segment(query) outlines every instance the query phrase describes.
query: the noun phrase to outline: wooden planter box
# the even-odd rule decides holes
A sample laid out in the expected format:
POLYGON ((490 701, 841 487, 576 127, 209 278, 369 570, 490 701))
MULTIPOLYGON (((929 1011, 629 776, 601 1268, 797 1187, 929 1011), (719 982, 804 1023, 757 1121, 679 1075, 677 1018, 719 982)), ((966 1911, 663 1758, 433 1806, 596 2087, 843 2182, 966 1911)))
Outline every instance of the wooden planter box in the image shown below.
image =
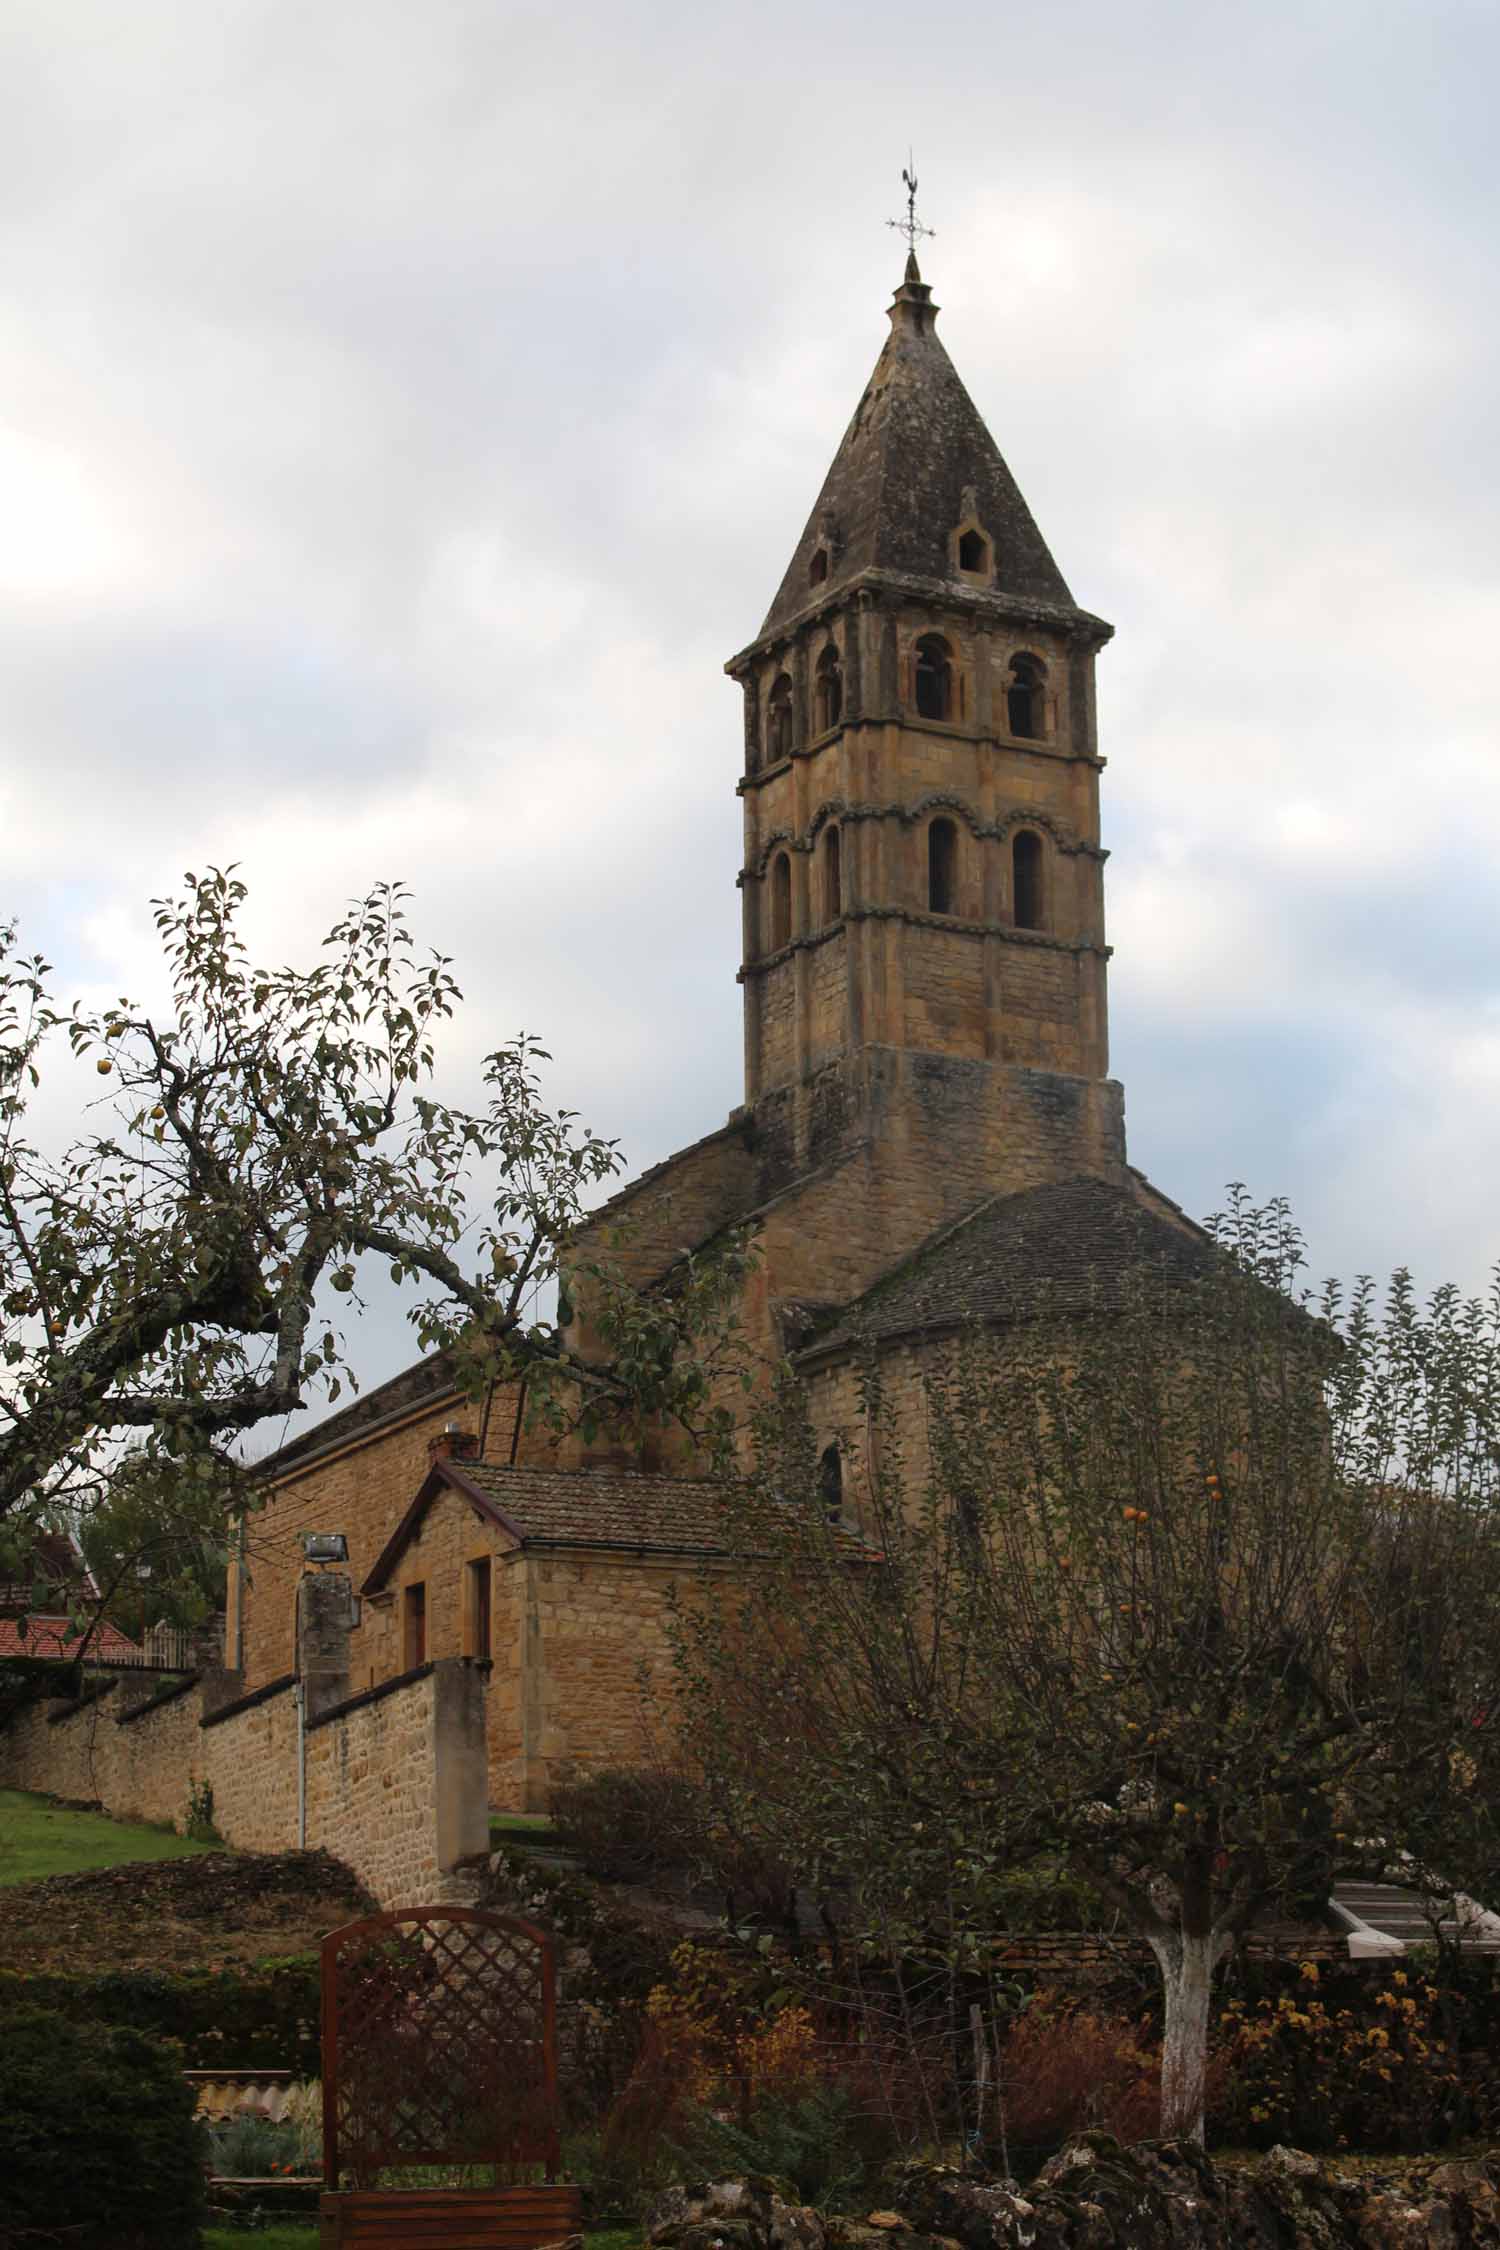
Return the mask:
POLYGON ((412 2250, 540 2250, 582 2236, 581 2189, 568 2184, 470 2189, 324 2191, 320 2200, 321 2250, 362 2250, 362 2246, 412 2246, 412 2250))

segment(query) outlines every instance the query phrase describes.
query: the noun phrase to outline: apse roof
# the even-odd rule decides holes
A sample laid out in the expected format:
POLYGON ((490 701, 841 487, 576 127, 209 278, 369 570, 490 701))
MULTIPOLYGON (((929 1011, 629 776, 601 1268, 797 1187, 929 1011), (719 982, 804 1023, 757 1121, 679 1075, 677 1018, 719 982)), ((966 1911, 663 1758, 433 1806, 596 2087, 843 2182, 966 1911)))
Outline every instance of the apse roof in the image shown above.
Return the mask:
POLYGON ((864 1341, 885 1341, 909 1333, 981 1323, 1010 1322, 1045 1314, 1072 1315, 1118 1310, 1125 1301, 1129 1277, 1153 1269, 1169 1282, 1188 1283, 1206 1270, 1216 1254, 1210 1239, 1183 1217, 1171 1218, 1145 1201, 1132 1178, 1125 1183, 1081 1176, 988 1200, 961 1220, 936 1234, 849 1304, 796 1356, 805 1362, 864 1341))

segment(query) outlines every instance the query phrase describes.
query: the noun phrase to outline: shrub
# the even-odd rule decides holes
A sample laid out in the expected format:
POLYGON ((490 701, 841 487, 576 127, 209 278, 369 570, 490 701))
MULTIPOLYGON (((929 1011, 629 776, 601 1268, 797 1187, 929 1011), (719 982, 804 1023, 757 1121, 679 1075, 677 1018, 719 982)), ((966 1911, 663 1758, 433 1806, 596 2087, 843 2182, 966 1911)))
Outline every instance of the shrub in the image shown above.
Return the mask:
POLYGON ((715 1818, 698 1785, 680 1771, 653 1767, 569 1774, 554 1787, 551 1802, 555 1835, 579 1855, 588 1874, 597 1880, 688 1884, 711 1887, 724 1895, 730 1919, 748 1918, 794 1928, 797 1881, 790 1868, 772 1853, 731 1836, 715 1818))
POLYGON ((214 1791, 211 1782, 190 1780, 185 1817, 182 1832, 188 1838, 202 1842, 223 1843, 215 1823, 214 1791))
POLYGON ((1050 2152, 1072 2134, 1088 2128, 1101 2128, 1125 2143, 1155 2135, 1160 2121, 1160 2051, 1141 2024, 1046 1991, 1039 1993, 1010 2030, 1001 2058, 1001 2091, 1005 2128, 1012 2154, 1036 2156, 1050 2152))
POLYGON ((600 1880, 649 1881, 672 1875, 700 1874, 703 1860, 703 1826, 697 1791, 685 1775, 648 1768, 567 1774, 552 1790, 551 1807, 555 1835, 579 1856, 590 1876, 600 1880))
POLYGON ((1218 2130, 1261 2147, 1292 2137, 1307 2149, 1426 2150, 1494 2122, 1496 2114, 1491 2076, 1466 2069, 1442 2016, 1443 1997, 1435 1984, 1406 1968, 1383 1969, 1375 1985, 1342 1986, 1337 1979, 1325 1997, 1321 1967, 1310 1961, 1301 1964, 1297 1990, 1231 2002, 1220 2020, 1229 2072, 1213 2108, 1218 2130))
POLYGON ((279 2122, 256 2112, 243 2112, 208 2127, 208 2160, 212 2174, 217 2178, 266 2180, 279 2175, 308 2176, 316 2170, 321 2150, 309 2148, 309 2134, 291 2116, 279 2122))
POLYGON ((767 2175, 789 2183, 798 2201, 821 2209, 842 2208, 858 2201, 892 2153, 891 2133, 884 2120, 862 2109, 848 2087, 837 2084, 807 2086, 795 2093, 767 2096, 753 2103, 747 2117, 737 2122, 709 2109, 690 2113, 674 2145, 678 2163, 692 2176, 767 2175))
POLYGON ((203 2133, 194 2116, 195 2099, 175 2055, 130 2029, 83 2026, 42 2010, 26 2008, 8 2016, 0 2049, 0 2240, 63 2239, 77 2250, 198 2250, 204 2202, 203 2133))

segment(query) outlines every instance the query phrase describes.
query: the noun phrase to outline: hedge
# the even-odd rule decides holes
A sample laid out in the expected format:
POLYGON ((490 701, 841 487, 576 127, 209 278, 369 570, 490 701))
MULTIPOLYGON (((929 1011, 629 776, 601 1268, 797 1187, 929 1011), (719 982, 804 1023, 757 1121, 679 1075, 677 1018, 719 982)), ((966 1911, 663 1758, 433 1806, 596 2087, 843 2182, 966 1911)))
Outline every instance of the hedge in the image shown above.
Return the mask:
POLYGON ((194 2118, 195 2097, 171 2054, 131 2029, 86 2026, 36 2008, 7 2014, 0 2051, 0 2240, 66 2242, 75 2250, 199 2250, 205 2194, 203 2133, 194 2118))
POLYGON ((141 1969, 85 1974, 0 1972, 0 2023, 8 2022, 14 2010, 46 2008, 73 2022, 120 2026, 181 2044, 180 2066, 195 2069, 288 2067, 299 2077, 319 2076, 319 1964, 315 1954, 302 1954, 240 1967, 170 1973, 141 1969))

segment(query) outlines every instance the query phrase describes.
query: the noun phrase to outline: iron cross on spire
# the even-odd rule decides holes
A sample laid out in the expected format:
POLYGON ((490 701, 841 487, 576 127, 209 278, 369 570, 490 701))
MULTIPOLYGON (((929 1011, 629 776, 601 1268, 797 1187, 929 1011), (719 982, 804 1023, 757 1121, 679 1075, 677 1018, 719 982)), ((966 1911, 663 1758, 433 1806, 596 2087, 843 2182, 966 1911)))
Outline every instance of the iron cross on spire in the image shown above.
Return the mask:
POLYGON ((907 190, 908 213, 906 217, 887 220, 886 224, 906 234, 909 246, 909 254, 914 256, 916 240, 923 237, 935 237, 935 231, 917 220, 915 206, 918 183, 914 168, 914 158, 909 150, 908 166, 903 168, 902 177, 907 190))

